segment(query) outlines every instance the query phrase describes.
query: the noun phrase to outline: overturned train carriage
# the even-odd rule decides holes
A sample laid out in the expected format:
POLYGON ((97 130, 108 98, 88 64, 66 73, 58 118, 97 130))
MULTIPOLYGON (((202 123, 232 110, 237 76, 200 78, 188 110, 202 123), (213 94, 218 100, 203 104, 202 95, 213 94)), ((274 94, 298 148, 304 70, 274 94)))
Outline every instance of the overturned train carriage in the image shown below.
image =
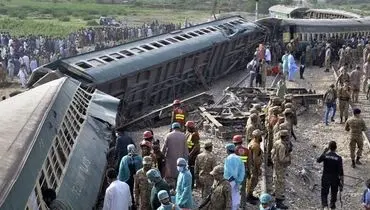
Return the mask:
MULTIPOLYGON (((218 20, 198 25, 170 33, 156 36, 132 42, 108 49, 97 51, 59 60, 41 67, 60 71, 67 75, 75 78, 86 84, 116 97, 123 99, 122 113, 128 118, 137 116, 152 107, 172 100, 176 97, 182 98, 183 94, 195 89, 206 87, 213 81, 231 72, 244 68, 251 57, 257 44, 264 41, 265 33, 264 29, 237 16, 218 20)), ((33 79, 30 85, 37 79, 33 79)))
POLYGON ((113 97, 91 88, 84 87, 80 82, 71 78, 63 77, 40 86, 0 102, 0 109, 4 111, 0 113, 1 132, 0 141, 1 145, 0 152, 0 209, 4 210, 19 209, 47 209, 42 197, 42 189, 51 188, 56 190, 58 199, 62 200, 75 209, 90 209, 94 206, 100 190, 100 184, 103 178, 106 165, 106 154, 111 133, 109 127, 114 124, 114 119, 119 100, 113 97))

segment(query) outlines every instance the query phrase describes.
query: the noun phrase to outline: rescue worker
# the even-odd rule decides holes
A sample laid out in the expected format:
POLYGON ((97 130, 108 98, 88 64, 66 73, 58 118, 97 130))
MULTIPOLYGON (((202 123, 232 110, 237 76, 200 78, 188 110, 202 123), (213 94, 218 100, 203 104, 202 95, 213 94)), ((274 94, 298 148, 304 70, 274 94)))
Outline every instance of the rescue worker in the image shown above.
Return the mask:
POLYGON ((211 172, 209 173, 213 176, 214 182, 214 186, 213 184, 212 192, 206 201, 202 203, 202 204, 199 209, 203 210, 231 210, 232 208, 232 195, 230 183, 225 179, 223 175, 224 173, 224 168, 221 166, 215 166, 211 172))
POLYGON ((331 141, 328 146, 317 160, 318 164, 319 163, 323 162, 323 173, 321 181, 322 185, 321 190, 321 198, 322 206, 324 209, 328 207, 328 200, 329 188, 331 192, 330 209, 336 209, 337 194, 339 187, 341 192, 343 189, 343 164, 342 157, 337 154, 336 153, 337 146, 335 141, 331 141))
POLYGON ((204 148, 203 152, 198 155, 195 162, 194 174, 196 183, 196 186, 201 189, 201 193, 202 199, 206 199, 206 197, 211 193, 212 183, 213 185, 212 177, 210 173, 216 165, 216 158, 212 151, 213 146, 212 142, 209 141, 204 144, 204 148))
POLYGON ((336 84, 337 88, 339 83, 340 87, 341 86, 345 85, 343 84, 347 82, 349 83, 350 81, 350 76, 347 71, 348 71, 348 63, 345 63, 344 66, 341 67, 339 71, 340 73, 340 74, 337 79, 336 84))
POLYGON ((330 125, 329 124, 328 120, 330 112, 332 111, 331 121, 334 122, 334 119, 336 111, 336 107, 337 93, 335 89, 334 90, 335 86, 334 84, 331 84, 329 89, 325 92, 323 99, 324 104, 325 102, 326 108, 324 121, 326 125, 330 125))
POLYGON ((152 143, 153 143, 154 140, 152 131, 145 131, 143 134, 143 139, 152 143))
POLYGON ((158 194, 161 190, 165 190, 169 195, 170 189, 170 187, 165 180, 162 179, 160 173, 157 169, 150 169, 146 174, 148 178, 148 180, 153 186, 151 190, 150 201, 151 209, 155 209, 159 208, 161 204, 158 198, 158 194))
POLYGON ((329 72, 329 70, 331 67, 331 53, 332 55, 330 45, 329 43, 326 48, 325 55, 325 72, 329 72))
POLYGON ((180 124, 182 132, 184 129, 184 128, 186 120, 186 113, 184 109, 182 108, 181 107, 181 101, 177 99, 173 101, 173 108, 171 120, 171 125, 176 122, 180 124))
POLYGON ((249 118, 251 122, 250 124, 247 124, 246 131, 246 139, 247 145, 252 139, 252 132, 257 129, 259 128, 259 126, 257 122, 258 116, 258 115, 254 113, 250 115, 249 118))
POLYGON ((343 116, 344 118, 344 122, 346 122, 348 118, 348 112, 351 95, 349 84, 347 81, 342 88, 341 86, 338 90, 339 106, 340 117, 340 121, 341 125, 343 122, 343 116))
POLYGON ((158 192, 158 197, 157 195, 159 202, 160 200, 161 205, 160 207, 155 210, 180 210, 180 208, 175 204, 171 202, 170 197, 167 191, 166 190, 162 190, 158 192))
POLYGON ((241 189, 240 187, 241 193, 241 206, 239 207, 243 208, 245 207, 246 199, 246 185, 248 174, 248 162, 249 152, 248 148, 245 147, 241 144, 243 144, 242 135, 234 135, 232 141, 236 148, 235 149, 235 154, 239 156, 244 164, 245 166, 245 176, 242 183, 241 184, 241 189))
MULTIPOLYGON (((128 184, 130 188, 131 195, 133 195, 134 181, 134 176, 138 170, 142 168, 142 157, 138 155, 137 154, 136 150, 135 145, 131 144, 127 146, 128 155, 124 156, 122 159, 120 164, 118 176, 119 180, 128 184)), ((133 206, 136 206, 134 198, 134 196, 132 196, 132 202, 133 206)))
POLYGON ((345 129, 346 131, 350 131, 350 137, 349 135, 350 142, 350 146, 349 144, 350 150, 350 154, 352 162, 352 167, 355 168, 356 164, 361 165, 360 159, 362 155, 363 147, 363 141, 362 132, 368 131, 366 125, 364 121, 360 116, 361 112, 361 110, 357 108, 356 107, 353 111, 353 116, 348 119, 345 124, 345 129), (356 146, 357 144, 358 149, 356 154, 355 155, 356 146))
POLYGON ((233 144, 227 144, 226 147, 227 152, 227 156, 224 162, 224 178, 229 181, 230 185, 231 185, 232 199, 232 210, 237 210, 240 203, 240 198, 239 187, 242 182, 243 182, 245 175, 245 168, 244 164, 240 158, 240 157, 235 154, 235 145, 233 144))
POLYGON ((181 126, 178 122, 174 122, 172 126, 173 131, 166 135, 164 145, 163 144, 162 152, 165 157, 165 175, 164 177, 167 182, 173 187, 175 187, 178 174, 178 172, 176 168, 176 160, 179 158, 188 158, 188 151, 185 134, 181 131, 181 126))
POLYGON ((368 59, 364 61, 363 70, 364 77, 363 88, 363 92, 366 93, 367 91, 368 81, 370 78, 370 56, 368 56, 368 59))
POLYGON ((249 156, 249 176, 247 182, 247 202, 252 203, 250 204, 256 205, 258 200, 258 198, 253 195, 253 192, 258 183, 258 178, 261 173, 262 157, 262 151, 260 146, 261 134, 261 130, 257 129, 252 132, 253 140, 248 144, 249 156))
POLYGON ((277 209, 273 204, 273 200, 272 196, 266 193, 265 193, 261 194, 261 195, 259 199, 260 201, 260 210, 277 210, 277 209))
POLYGON ((188 163, 190 171, 192 175, 192 190, 194 187, 195 181, 194 171, 195 161, 200 152, 200 145, 199 141, 200 139, 199 134, 195 127, 195 123, 192 121, 187 121, 185 125, 185 126, 187 130, 185 136, 186 136, 187 146, 189 154, 189 158, 188 163))
POLYGON ((177 161, 177 169, 179 173, 177 180, 176 189, 176 204, 182 209, 189 209, 189 210, 193 208, 192 187, 192 176, 189 170, 188 171, 187 161, 183 158, 178 158, 177 161))
POLYGON ((360 70, 360 68, 357 64, 355 70, 353 70, 350 74, 350 79, 352 94, 352 102, 357 103, 358 103, 358 100, 361 83, 362 73, 360 70))
POLYGON ((269 116, 267 124, 267 129, 268 135, 267 140, 268 138, 267 145, 268 161, 268 165, 271 166, 272 164, 271 156, 271 152, 273 144, 274 135, 273 130, 274 126, 278 123, 278 119, 279 119, 278 115, 280 112, 280 107, 278 106, 274 106, 269 110, 271 110, 271 114, 269 116))
POLYGON ((150 197, 152 186, 152 184, 148 182, 148 179, 146 174, 152 167, 152 158, 149 156, 145 156, 146 157, 143 157, 142 165, 143 163, 143 168, 139 169, 136 173, 134 181, 134 198, 137 210, 147 210, 151 208, 150 205, 150 197))
POLYGON ((338 54, 339 57, 338 68, 342 67, 344 65, 345 57, 345 47, 347 46, 343 45, 341 46, 343 47, 339 49, 338 54))
POLYGON ((356 63, 357 63, 361 62, 361 58, 363 53, 363 48, 364 48, 362 44, 360 43, 359 42, 356 48, 356 63))
POLYGON ((288 130, 280 130, 279 133, 280 139, 275 142, 273 146, 272 153, 272 158, 274 166, 273 171, 273 180, 275 188, 276 207, 280 209, 288 209, 288 207, 287 206, 283 204, 285 187, 285 176, 287 167, 291 164, 291 150, 292 150, 289 138, 289 134, 288 130))
POLYGON ((152 143, 148 141, 144 140, 140 143, 141 152, 141 156, 143 157, 147 156, 151 156, 152 143))
POLYGON ((159 140, 154 140, 152 147, 152 151, 153 167, 158 169, 160 172, 162 177, 164 177, 165 161, 165 156, 163 154, 160 149, 160 144, 159 140))

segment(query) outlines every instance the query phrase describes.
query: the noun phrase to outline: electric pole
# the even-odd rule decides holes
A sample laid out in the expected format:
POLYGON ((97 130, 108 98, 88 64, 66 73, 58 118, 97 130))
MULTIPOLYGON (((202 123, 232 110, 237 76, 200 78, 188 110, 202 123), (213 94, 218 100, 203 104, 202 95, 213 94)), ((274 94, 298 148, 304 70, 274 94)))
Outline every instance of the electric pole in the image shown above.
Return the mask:
POLYGON ((256 0, 256 3, 255 8, 256 6, 255 11, 255 15, 257 21, 258 19, 258 1, 260 0, 256 0))

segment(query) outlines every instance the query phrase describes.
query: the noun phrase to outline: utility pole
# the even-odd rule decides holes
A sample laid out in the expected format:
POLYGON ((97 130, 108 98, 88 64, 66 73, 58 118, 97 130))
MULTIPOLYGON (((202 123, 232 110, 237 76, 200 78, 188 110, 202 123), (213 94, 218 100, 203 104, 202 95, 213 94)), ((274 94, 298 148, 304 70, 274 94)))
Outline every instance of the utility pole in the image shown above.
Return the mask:
POLYGON ((256 20, 258 20, 258 1, 260 0, 256 0, 256 4, 255 13, 256 18, 255 16, 256 20))

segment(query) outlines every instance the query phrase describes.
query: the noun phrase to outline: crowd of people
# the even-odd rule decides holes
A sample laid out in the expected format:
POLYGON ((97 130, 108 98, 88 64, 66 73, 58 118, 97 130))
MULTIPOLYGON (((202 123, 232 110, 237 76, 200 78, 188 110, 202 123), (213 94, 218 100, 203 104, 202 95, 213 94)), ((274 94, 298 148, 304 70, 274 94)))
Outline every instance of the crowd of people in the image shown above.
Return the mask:
POLYGON ((54 38, 49 36, 39 35, 33 35, 16 37, 6 32, 0 32, 0 71, 1 81, 12 81, 17 76, 21 82, 21 87, 25 87, 28 76, 39 66, 49 63, 61 58, 72 56, 90 51, 103 49, 108 47, 112 47, 132 40, 144 38, 172 31, 181 28, 181 24, 161 24, 157 21, 154 21, 150 24, 145 24, 133 27, 129 26, 115 27, 96 27, 84 28, 65 37, 58 37, 54 38))

